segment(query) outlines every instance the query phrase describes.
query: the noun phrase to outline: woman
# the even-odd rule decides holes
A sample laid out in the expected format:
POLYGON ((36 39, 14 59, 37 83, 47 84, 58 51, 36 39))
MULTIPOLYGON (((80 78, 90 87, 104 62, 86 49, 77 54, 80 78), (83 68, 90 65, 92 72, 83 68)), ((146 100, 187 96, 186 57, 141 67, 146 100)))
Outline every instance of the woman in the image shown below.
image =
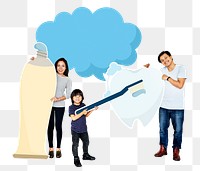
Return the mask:
MULTIPOLYGON (((49 121, 48 129, 48 133, 49 151, 49 157, 52 158, 54 157, 53 139, 54 123, 54 117, 55 119, 55 123, 57 134, 57 142, 56 157, 59 158, 62 156, 61 150, 62 130, 62 123, 65 110, 65 100, 69 98, 71 93, 72 83, 71 79, 68 76, 69 70, 67 61, 63 58, 59 58, 55 63, 55 68, 57 75, 57 84, 55 96, 51 98, 51 100, 53 103, 53 104, 49 121), (66 94, 65 92, 66 90, 66 94)), ((34 56, 30 59, 34 60, 34 56)))
POLYGON ((61 147, 60 149, 62 137, 62 125, 63 117, 65 110, 65 100, 69 98, 70 98, 72 83, 69 77, 68 76, 69 68, 68 70, 68 65, 67 61, 63 58, 61 58, 57 60, 55 64, 55 68, 57 73, 57 84, 55 97, 53 97, 52 96, 51 101, 53 101, 53 105, 50 117, 48 129, 48 133, 49 149, 49 157, 52 158, 54 157, 53 140, 54 120, 54 115, 55 117, 55 123, 57 134, 57 144, 56 157, 59 158, 62 156, 61 151, 61 147), (66 89, 66 94, 64 94, 64 93, 66 89))

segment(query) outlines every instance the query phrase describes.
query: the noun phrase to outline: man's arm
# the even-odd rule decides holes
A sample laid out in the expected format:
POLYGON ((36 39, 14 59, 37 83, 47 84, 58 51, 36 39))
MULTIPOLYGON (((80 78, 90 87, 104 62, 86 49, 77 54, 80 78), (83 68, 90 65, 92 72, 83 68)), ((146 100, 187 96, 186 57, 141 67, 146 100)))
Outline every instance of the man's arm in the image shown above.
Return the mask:
POLYGON ((178 78, 178 80, 175 80, 170 77, 168 79, 168 76, 164 74, 163 74, 162 78, 163 80, 167 80, 169 82, 174 86, 177 88, 182 89, 185 83, 186 78, 178 78))

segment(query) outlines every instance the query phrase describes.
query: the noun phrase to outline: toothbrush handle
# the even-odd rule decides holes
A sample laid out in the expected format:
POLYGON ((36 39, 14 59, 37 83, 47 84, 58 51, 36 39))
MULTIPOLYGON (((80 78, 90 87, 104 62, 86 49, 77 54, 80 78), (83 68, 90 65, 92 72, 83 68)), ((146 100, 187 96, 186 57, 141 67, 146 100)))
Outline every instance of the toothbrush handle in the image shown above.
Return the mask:
POLYGON ((103 104, 116 98, 124 94, 126 91, 124 88, 123 90, 110 96, 105 98, 90 105, 86 106, 83 107, 75 111, 76 114, 80 114, 82 111, 86 109, 88 111, 94 108, 95 107, 99 106, 103 104))

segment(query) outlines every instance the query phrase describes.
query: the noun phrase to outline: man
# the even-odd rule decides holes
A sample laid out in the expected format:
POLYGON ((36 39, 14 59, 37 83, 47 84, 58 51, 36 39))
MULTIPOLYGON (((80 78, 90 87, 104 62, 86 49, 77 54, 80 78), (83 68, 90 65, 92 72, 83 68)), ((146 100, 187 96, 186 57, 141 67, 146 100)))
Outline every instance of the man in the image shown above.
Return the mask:
POLYGON ((163 79, 165 83, 165 87, 164 94, 160 109, 159 110, 159 115, 160 137, 160 150, 153 156, 158 157, 162 157, 163 155, 167 155, 168 137, 168 128, 170 124, 170 118, 174 129, 173 146, 172 145, 173 151, 173 160, 178 161, 180 161, 180 157, 179 152, 181 148, 182 140, 183 127, 184 115, 184 85, 186 78, 186 70, 184 66, 175 64, 171 55, 169 51, 164 51, 160 53, 157 60, 165 66, 161 69, 163 76, 162 74, 162 79, 163 79))

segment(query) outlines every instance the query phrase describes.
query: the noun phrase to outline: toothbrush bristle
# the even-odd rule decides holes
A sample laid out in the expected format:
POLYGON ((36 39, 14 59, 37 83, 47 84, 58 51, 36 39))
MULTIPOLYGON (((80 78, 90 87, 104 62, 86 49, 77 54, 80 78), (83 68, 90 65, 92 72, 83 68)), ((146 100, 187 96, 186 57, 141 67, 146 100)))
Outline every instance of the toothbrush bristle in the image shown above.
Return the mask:
POLYGON ((140 83, 129 88, 129 90, 131 93, 132 94, 140 90, 144 89, 144 85, 142 81, 141 83, 140 83))

